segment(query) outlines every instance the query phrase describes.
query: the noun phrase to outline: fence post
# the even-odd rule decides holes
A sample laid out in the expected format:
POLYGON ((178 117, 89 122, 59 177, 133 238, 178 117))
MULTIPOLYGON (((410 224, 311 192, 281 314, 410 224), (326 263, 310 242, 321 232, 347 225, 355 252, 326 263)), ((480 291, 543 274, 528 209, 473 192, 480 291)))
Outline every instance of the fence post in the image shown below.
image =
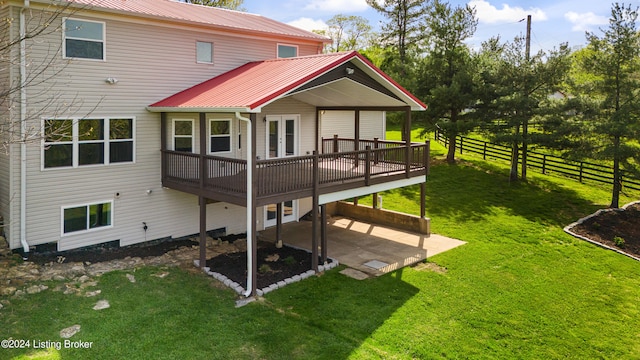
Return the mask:
POLYGON ((338 143, 338 135, 336 134, 334 134, 333 141, 333 151, 334 153, 338 153, 339 152, 338 143))
POLYGON ((463 152, 463 138, 464 137, 460 136, 460 154, 464 153, 463 152))
POLYGON ((547 155, 545 154, 543 155, 542 170, 542 174, 545 174, 546 176, 546 165, 547 155))
POLYGON ((579 173, 579 182, 582 183, 583 181, 583 168, 584 164, 581 160, 580 164, 579 173))
POLYGON ((484 144, 483 147, 483 160, 486 160, 487 143, 486 141, 482 144, 484 144))

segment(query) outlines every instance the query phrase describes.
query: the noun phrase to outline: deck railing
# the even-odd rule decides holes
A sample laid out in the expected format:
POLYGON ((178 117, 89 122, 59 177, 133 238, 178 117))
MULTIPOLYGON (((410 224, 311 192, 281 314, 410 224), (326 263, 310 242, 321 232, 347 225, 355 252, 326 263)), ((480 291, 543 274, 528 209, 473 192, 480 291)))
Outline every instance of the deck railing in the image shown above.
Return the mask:
POLYGON ((372 149, 404 147, 407 144, 404 142, 381 140, 377 138, 372 139, 360 139, 360 140, 345 138, 340 138, 336 135, 331 138, 322 138, 322 153, 333 153, 346 152, 360 150, 366 150, 367 146, 372 149))
MULTIPOLYGON (((340 139, 334 138, 323 142, 322 150, 326 153, 256 161, 257 198, 267 197, 279 194, 298 193, 312 190, 314 186, 314 174, 317 174, 317 181, 321 189, 333 186, 367 186, 377 177, 379 181, 387 181, 380 176, 397 175, 393 178, 417 176, 428 172, 429 162, 429 144, 413 144, 409 147, 400 142, 361 140, 361 144, 367 144, 363 150, 333 152, 336 139, 339 146, 348 147, 350 139, 340 139), (315 172, 314 164, 318 165, 315 172)), ((247 161, 216 156, 187 153, 165 150, 162 157, 163 185, 192 193, 216 193, 239 198, 246 194, 247 161)), ((353 140, 349 146, 355 145, 353 140)))

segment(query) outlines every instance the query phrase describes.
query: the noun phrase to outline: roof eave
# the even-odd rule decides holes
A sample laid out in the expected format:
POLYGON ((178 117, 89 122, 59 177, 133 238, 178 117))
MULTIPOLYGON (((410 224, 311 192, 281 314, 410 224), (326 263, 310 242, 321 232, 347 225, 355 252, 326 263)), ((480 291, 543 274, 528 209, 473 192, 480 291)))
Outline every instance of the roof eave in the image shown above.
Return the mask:
POLYGON ((246 113, 260 113, 260 108, 240 107, 175 107, 165 106, 163 107, 147 106, 147 111, 155 113, 169 112, 176 113, 233 113, 237 112, 246 113))
MULTIPOLYGON (((147 19, 163 22, 168 22, 193 27, 195 26, 224 31, 231 31, 242 34, 257 36, 263 36, 280 37, 284 39, 292 39, 327 44, 333 41, 325 36, 317 35, 317 37, 291 34, 276 32, 261 31, 242 28, 202 22, 197 22, 176 18, 159 16, 129 11, 97 6, 91 7, 81 4, 70 2, 68 6, 83 10, 88 10, 120 15, 126 15, 134 18, 147 19)), ((256 14, 246 13, 248 15, 261 16, 256 14)), ((31 0, 36 2, 45 3, 39 0, 31 0)))

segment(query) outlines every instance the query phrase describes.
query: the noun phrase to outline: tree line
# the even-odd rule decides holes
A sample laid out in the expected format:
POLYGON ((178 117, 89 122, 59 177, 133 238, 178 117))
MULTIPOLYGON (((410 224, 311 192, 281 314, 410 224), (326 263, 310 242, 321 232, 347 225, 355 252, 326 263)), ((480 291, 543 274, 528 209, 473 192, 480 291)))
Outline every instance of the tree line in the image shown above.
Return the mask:
POLYGON ((587 46, 573 52, 566 42, 551 50, 541 50, 531 55, 525 35, 506 41, 497 36, 485 41, 479 49, 472 49, 465 42, 475 35, 478 22, 475 9, 469 6, 453 6, 441 0, 367 0, 368 4, 382 14, 386 20, 379 34, 372 34, 367 20, 361 17, 339 15, 328 21, 329 29, 324 32, 335 40, 326 51, 358 50, 427 104, 429 109, 413 116, 424 126, 425 132, 436 128, 449 139, 446 159, 449 164, 455 163, 456 136, 479 132, 491 140, 512 147, 510 180, 526 179, 526 150, 531 146, 551 149, 572 160, 594 160, 610 163, 614 173, 610 207, 619 208, 622 170, 640 176, 640 34, 637 27, 638 7, 617 3, 612 3, 608 27, 586 33, 587 46), (350 32, 354 28, 370 30, 350 32))

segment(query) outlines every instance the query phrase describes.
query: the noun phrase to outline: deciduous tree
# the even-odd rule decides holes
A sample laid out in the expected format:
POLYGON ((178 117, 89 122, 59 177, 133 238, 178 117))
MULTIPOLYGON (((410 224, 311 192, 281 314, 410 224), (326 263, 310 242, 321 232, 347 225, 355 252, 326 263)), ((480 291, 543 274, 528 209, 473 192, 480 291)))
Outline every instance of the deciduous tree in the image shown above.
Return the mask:
POLYGON ((183 0, 183 2, 187 2, 195 4, 203 5, 207 6, 224 8, 234 10, 242 10, 241 7, 243 3, 243 0, 183 0))
POLYGON ((354 50, 360 50, 367 47, 371 36, 372 28, 367 19, 360 16, 337 14, 327 21, 328 29, 315 32, 331 37, 330 38, 334 41, 330 44, 326 45, 325 51, 330 52, 336 52, 354 50))

